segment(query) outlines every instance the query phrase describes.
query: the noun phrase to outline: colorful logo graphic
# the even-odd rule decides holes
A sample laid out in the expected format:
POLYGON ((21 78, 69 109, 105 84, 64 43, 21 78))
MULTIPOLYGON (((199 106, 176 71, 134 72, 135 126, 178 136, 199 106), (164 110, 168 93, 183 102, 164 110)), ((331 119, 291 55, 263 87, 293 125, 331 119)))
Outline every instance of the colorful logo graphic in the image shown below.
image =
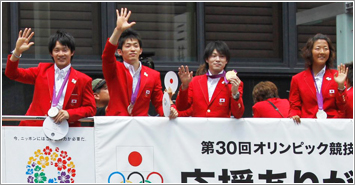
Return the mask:
POLYGON ((67 151, 60 151, 57 146, 54 151, 48 145, 42 150, 39 149, 34 152, 34 156, 29 157, 28 165, 26 167, 27 182, 30 183, 74 183, 74 178, 76 175, 75 165, 73 161, 71 161, 71 157, 68 156, 67 151), (46 173, 45 169, 54 168, 57 173, 56 175, 50 173, 46 173))
POLYGON ((163 177, 159 172, 152 171, 154 166, 153 159, 154 158, 153 153, 153 147, 118 147, 117 150, 118 151, 117 156, 117 167, 122 172, 116 171, 111 173, 108 178, 108 183, 111 183, 111 178, 117 174, 119 177, 115 177, 116 181, 117 181, 117 178, 121 178, 124 179, 117 182, 125 183, 135 183, 131 181, 142 183, 152 183, 149 179, 152 175, 157 175, 158 179, 153 177, 154 181, 160 179, 161 183, 163 183, 163 177), (127 178, 126 177, 123 172, 129 172, 127 178), (137 177, 132 177, 136 180, 130 180, 132 175, 137 177), (142 175, 144 174, 148 174, 146 178, 142 175), (137 171, 143 171, 143 174, 139 172, 137 171), (134 148, 135 150, 131 150, 134 148))

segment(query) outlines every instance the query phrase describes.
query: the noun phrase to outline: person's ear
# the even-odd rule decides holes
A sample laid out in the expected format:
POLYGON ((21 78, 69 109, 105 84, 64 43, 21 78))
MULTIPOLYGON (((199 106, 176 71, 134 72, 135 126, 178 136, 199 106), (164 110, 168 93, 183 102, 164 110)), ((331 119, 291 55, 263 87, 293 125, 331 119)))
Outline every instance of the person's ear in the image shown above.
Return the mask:
POLYGON ((122 50, 121 49, 117 49, 117 53, 121 56, 122 56, 122 50))
POLYGON ((100 95, 98 93, 94 93, 94 96, 95 100, 100 100, 100 95))

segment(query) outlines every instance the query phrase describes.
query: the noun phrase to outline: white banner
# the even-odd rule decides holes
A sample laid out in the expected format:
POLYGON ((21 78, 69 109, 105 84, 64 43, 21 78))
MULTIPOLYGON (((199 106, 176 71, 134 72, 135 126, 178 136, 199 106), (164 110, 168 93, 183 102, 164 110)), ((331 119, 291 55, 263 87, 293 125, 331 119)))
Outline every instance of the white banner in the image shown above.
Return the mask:
POLYGON ((46 138, 42 127, 24 127, 2 126, 2 159, 1 163, 2 167, 2 183, 95 183, 94 148, 94 128, 87 128, 83 127, 70 128, 66 137, 58 141, 53 141, 46 138))
POLYGON ((230 183, 270 183, 281 182, 285 183, 334 182, 340 182, 353 183, 353 120, 347 119, 328 119, 324 120, 308 119, 303 119, 301 124, 297 125, 290 119, 276 119, 254 118, 237 119, 221 118, 178 118, 174 120, 160 117, 95 117, 95 155, 96 183, 103 183, 132 182, 137 183, 143 181, 157 183, 161 182, 174 183, 196 183, 200 182, 219 183, 225 182, 230 183))

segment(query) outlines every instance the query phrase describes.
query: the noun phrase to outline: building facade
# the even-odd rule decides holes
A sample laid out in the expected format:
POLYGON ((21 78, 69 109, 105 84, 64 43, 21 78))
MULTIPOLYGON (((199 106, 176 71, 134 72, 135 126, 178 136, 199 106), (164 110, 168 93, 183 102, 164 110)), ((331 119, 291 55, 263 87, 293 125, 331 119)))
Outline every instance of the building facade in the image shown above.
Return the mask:
MULTIPOLYGON (((116 24, 116 9, 126 7, 133 12, 129 20, 138 23, 132 28, 139 32, 143 41, 143 54, 150 57, 154 63, 155 69, 161 72, 161 78, 163 83, 165 74, 169 71, 178 71, 178 67, 182 65, 188 65, 194 72, 203 61, 203 51, 206 44, 211 41, 222 40, 227 43, 231 51, 231 59, 226 70, 236 69, 241 80, 245 83, 243 98, 245 105, 245 112, 243 117, 252 117, 252 89, 258 82, 268 80, 273 82, 279 87, 279 94, 281 98, 288 98, 291 77, 304 69, 304 60, 300 57, 299 52, 309 38, 318 33, 327 34, 336 46, 336 17, 306 25, 296 25, 296 13, 302 11, 332 3, 333 2, 6 2, 2 2, 2 115, 24 115, 32 100, 33 86, 19 83, 8 79, 4 74, 7 55, 14 49, 19 30, 30 26, 36 34, 31 40, 36 44, 23 54, 19 66, 24 68, 36 66, 40 62, 52 62, 47 47, 48 37, 58 29, 65 30, 74 36, 77 44, 74 58, 72 64, 74 68, 87 74, 93 78, 103 77, 101 55, 107 39, 111 34, 116 24)), ((149 114, 156 115, 152 109, 149 114)))

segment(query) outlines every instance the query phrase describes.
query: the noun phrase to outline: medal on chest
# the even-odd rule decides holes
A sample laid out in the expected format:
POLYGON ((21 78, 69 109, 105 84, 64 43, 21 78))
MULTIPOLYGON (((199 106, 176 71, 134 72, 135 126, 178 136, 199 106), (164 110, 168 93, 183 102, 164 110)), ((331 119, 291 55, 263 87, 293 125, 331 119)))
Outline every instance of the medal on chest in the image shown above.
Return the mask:
POLYGON ((316 115, 317 119, 326 119, 327 117, 327 115, 325 111, 323 110, 318 110, 318 111, 316 115))
POLYGON ((135 105, 131 104, 127 107, 127 110, 130 116, 131 115, 132 115, 133 106, 135 105))
POLYGON ((53 118, 59 113, 59 109, 56 107, 51 107, 48 111, 48 116, 52 118, 53 118))

